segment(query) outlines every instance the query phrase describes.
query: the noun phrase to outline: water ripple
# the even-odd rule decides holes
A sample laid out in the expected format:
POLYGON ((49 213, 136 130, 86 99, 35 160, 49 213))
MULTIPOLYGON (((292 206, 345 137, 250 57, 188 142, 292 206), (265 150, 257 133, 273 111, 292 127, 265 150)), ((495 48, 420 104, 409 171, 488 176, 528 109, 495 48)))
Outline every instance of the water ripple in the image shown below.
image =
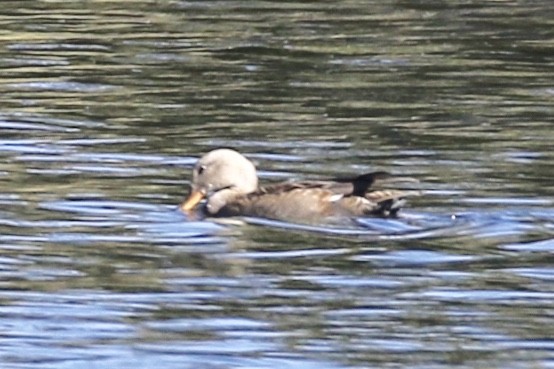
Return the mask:
POLYGON ((30 89, 35 90, 58 91, 83 92, 102 92, 115 89, 118 86, 103 84, 85 83, 65 81, 44 81, 40 82, 25 82, 8 84, 5 86, 17 89, 30 89))

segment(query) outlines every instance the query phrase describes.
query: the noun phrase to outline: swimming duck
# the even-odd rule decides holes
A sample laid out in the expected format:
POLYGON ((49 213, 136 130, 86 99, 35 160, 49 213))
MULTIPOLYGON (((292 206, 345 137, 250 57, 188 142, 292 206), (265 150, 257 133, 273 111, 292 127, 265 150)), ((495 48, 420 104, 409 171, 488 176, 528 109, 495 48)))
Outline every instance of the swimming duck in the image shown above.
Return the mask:
POLYGON ((193 170, 191 191, 187 199, 180 205, 180 209, 187 213, 193 210, 202 199, 207 198, 203 211, 209 216, 223 217, 236 216, 251 216, 291 222, 310 223, 326 222, 347 217, 374 216, 395 216, 405 201, 405 197, 419 195, 418 191, 403 190, 373 189, 374 185, 395 182, 418 182, 410 178, 394 177, 385 172, 375 172, 361 175, 355 178, 330 181, 292 181, 259 187, 256 169, 252 162, 235 150, 229 149, 216 149, 206 154, 199 159, 193 170))

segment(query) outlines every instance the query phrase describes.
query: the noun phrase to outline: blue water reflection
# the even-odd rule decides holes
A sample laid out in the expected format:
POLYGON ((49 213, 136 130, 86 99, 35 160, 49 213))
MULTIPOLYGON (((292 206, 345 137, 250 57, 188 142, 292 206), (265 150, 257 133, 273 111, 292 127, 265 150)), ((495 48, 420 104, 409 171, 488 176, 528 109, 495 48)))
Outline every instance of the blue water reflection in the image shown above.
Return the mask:
POLYGON ((0 122, 0 368, 180 368, 554 368, 552 333, 554 301, 552 256, 554 235, 553 137, 552 26, 549 2, 357 2, 241 2, 204 1, 134 2, 18 2, 0 9, 0 24, 4 32, 0 54, 1 93, 0 122), (397 219, 359 218, 332 225, 304 225, 253 218, 205 219, 183 215, 177 207, 189 190, 191 168, 199 155, 220 146, 234 147, 254 159, 263 183, 294 179, 342 177, 380 169, 419 179, 423 196, 412 199, 397 219))

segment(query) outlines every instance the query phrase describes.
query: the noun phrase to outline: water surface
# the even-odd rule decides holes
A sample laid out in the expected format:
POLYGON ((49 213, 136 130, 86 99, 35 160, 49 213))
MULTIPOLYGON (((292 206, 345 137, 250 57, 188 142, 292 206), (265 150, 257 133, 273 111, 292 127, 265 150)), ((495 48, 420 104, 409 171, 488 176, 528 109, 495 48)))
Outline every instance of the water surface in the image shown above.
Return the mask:
POLYGON ((351 1, 336 2, 138 1, 116 2, 6 2, 0 12, 0 96, 0 284, 1 363, 3 368, 284 368, 554 368, 553 326, 554 322, 554 204, 552 133, 554 110, 552 6, 549 1, 466 1, 458 4, 397 1, 391 3, 351 1), (359 219, 354 227, 309 227, 251 218, 241 225, 188 219, 175 207, 187 194, 191 168, 199 155, 219 146, 238 148, 257 163, 262 181, 343 176, 379 169, 418 178, 424 195, 411 201, 399 220, 359 219))

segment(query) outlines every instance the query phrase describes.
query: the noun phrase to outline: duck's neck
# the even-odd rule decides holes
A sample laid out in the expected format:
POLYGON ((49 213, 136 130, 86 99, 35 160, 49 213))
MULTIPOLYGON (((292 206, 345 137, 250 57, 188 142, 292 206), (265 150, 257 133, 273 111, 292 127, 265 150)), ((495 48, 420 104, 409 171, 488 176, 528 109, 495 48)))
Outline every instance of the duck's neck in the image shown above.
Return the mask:
POLYGON ((228 189, 223 189, 216 192, 209 197, 206 205, 206 209, 209 214, 214 215, 220 212, 224 207, 235 199, 240 196, 246 195, 248 193, 241 190, 234 188, 226 188, 228 189))

